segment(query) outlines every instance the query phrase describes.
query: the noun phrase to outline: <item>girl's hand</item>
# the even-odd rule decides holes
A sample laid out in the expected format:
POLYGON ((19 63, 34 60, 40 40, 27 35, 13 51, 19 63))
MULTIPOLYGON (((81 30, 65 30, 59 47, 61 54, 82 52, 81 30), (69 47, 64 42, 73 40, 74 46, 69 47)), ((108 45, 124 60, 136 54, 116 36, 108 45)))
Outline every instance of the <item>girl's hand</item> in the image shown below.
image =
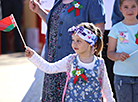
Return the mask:
POLYGON ((27 47, 26 46, 25 55, 26 57, 31 58, 33 56, 34 52, 31 48, 27 47))
POLYGON ((126 59, 130 57, 129 54, 128 54, 124 52, 120 53, 118 55, 118 60, 122 61, 122 62, 126 60, 126 59))
POLYGON ((30 10, 31 10, 36 13, 38 13, 40 9, 40 5, 38 1, 34 0, 30 0, 29 5, 30 10))

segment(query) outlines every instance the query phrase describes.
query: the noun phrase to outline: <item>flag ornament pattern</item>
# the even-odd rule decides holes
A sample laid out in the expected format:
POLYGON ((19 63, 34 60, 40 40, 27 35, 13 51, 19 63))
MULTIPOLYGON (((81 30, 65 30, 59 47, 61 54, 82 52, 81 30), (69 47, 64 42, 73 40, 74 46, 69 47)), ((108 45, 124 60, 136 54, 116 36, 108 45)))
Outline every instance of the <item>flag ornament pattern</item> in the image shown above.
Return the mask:
POLYGON ((16 23, 13 15, 12 13, 11 15, 7 17, 2 19, 1 21, 0 19, 0 30, 5 32, 9 32, 10 31, 14 28, 16 27, 16 23))

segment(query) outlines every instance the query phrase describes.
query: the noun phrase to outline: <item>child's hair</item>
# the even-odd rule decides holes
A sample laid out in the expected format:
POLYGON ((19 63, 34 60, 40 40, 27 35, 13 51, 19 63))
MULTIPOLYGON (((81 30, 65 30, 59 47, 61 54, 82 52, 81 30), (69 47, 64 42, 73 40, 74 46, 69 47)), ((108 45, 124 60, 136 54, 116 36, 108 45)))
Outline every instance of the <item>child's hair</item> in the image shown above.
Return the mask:
MULTIPOLYGON (((125 0, 119 0, 120 6, 122 5, 125 0)), ((135 1, 137 4, 138 6, 138 0, 135 0, 135 1)))
POLYGON ((94 53, 97 57, 99 54, 101 50, 102 52, 103 46, 103 42, 102 38, 103 38, 101 30, 97 27, 94 27, 96 26, 92 23, 82 23, 77 26, 77 27, 81 26, 92 31, 97 37, 97 40, 94 46, 95 50, 95 53, 94 53))

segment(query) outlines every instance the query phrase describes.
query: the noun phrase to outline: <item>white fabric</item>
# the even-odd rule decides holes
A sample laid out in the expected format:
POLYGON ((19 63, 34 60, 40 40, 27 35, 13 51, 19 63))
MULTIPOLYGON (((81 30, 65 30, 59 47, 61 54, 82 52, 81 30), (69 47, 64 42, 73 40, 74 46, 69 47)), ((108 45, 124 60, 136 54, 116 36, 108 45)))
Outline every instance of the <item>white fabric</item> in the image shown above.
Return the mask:
POLYGON ((42 20, 41 21, 41 34, 42 34, 46 35, 47 27, 46 23, 42 20))
POLYGON ((106 24, 105 25, 105 30, 110 30, 112 26, 111 15, 112 17, 113 5, 115 0, 102 0, 104 1, 105 15, 106 24))
MULTIPOLYGON (((61 60, 58 61, 54 63, 49 63, 41 57, 36 53, 34 53, 34 55, 30 58, 28 58, 36 67, 41 68, 39 69, 49 74, 57 73, 62 72, 67 72, 67 66, 68 58, 73 55, 71 54, 68 56, 67 56, 61 60)), ((111 90, 109 79, 108 80, 105 64, 104 67, 104 76, 102 78, 102 85, 103 95, 107 100, 107 102, 114 102, 113 94, 111 90)), ((88 69, 92 68, 93 62, 91 63, 87 63, 89 64, 84 63, 79 60, 78 64, 81 65, 81 64, 84 65, 85 68, 90 68, 88 69), (86 64, 87 66, 87 67, 85 66, 86 64)), ((96 59, 97 59, 97 57, 93 58, 96 59)), ((73 67, 73 64, 70 66, 73 67)), ((98 74, 100 72, 99 70, 98 74)), ((77 59, 79 59, 78 57, 77 59)))
POLYGON ((50 10, 52 8, 55 1, 56 0, 41 0, 41 7, 47 10, 50 10))
MULTIPOLYGON (((46 10, 51 10, 51 8, 52 8, 55 1, 56 0, 41 0, 41 4, 42 8, 44 8, 46 10)), ((46 34, 47 29, 47 25, 46 24, 42 19, 41 24, 41 32, 42 34, 46 34)))

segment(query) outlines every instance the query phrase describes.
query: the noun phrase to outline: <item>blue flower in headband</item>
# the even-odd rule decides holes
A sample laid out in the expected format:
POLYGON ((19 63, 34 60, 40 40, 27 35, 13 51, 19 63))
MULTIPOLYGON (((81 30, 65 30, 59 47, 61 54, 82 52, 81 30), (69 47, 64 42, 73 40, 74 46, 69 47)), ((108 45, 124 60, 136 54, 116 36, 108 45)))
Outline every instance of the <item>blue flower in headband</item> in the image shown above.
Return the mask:
POLYGON ((77 27, 74 26, 68 29, 69 36, 70 34, 71 36, 74 32, 76 36, 77 35, 87 42, 88 43, 93 47, 93 46, 96 42, 97 41, 97 37, 92 31, 81 26, 77 27))

